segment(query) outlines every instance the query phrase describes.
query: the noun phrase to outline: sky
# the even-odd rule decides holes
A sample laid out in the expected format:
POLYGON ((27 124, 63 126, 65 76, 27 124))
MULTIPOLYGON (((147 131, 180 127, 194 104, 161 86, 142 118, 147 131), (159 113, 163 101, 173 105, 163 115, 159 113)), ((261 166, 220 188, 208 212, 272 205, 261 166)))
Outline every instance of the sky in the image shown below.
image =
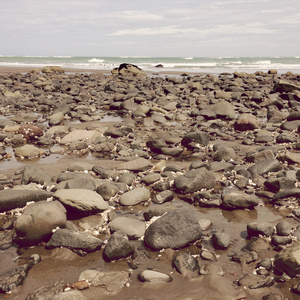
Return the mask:
POLYGON ((95 56, 99 57, 110 56, 194 57, 245 56, 300 56, 300 0, 141 0, 1 0, 0 11, 0 55, 48 55, 95 56))

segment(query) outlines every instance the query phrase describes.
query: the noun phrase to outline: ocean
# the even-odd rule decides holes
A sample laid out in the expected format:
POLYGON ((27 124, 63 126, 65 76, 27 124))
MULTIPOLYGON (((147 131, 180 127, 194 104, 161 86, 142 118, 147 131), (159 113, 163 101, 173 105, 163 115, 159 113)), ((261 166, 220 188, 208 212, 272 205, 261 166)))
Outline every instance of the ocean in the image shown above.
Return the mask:
POLYGON ((125 57, 93 57, 59 56, 16 56, 0 55, 0 66, 25 67, 43 67, 49 65, 54 65, 66 68, 89 69, 93 69, 110 70, 118 66, 122 63, 129 63, 134 64, 146 71, 175 71, 201 73, 212 73, 233 72, 235 71, 253 73, 256 71, 262 71, 266 72, 271 69, 276 69, 280 75, 289 71, 300 74, 300 56, 292 57, 125 57), (156 65, 162 65, 164 68, 157 68, 156 65))

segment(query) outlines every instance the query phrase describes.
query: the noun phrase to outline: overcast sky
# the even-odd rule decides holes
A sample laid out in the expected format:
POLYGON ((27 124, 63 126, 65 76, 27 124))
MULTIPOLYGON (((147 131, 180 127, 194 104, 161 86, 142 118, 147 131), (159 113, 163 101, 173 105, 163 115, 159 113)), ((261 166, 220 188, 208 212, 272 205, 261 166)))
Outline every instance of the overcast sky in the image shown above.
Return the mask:
POLYGON ((227 56, 300 56, 300 0, 119 0, 1 0, 0 11, 0 55, 44 55, 103 56, 227 56))

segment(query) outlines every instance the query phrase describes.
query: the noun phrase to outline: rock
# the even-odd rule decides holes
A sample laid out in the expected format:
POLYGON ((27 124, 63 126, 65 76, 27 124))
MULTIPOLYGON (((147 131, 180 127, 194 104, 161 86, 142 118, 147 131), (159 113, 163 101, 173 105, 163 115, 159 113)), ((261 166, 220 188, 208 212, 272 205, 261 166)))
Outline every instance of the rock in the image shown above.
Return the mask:
POLYGON ((51 283, 50 283, 39 288, 30 293, 26 298, 26 300, 48 300, 53 299, 53 296, 62 292, 63 292, 66 287, 67 287, 69 283, 64 281, 56 281, 51 283))
POLYGON ((68 291, 65 291, 54 295, 52 299, 51 297, 51 300, 87 300, 87 299, 80 291, 76 290, 72 290, 68 291))
POLYGON ((19 266, 10 271, 6 272, 0 276, 0 293, 8 293, 10 292, 17 287, 22 284, 26 277, 32 265, 28 264, 24 264, 24 265, 19 266))
POLYGON ((15 147, 14 153, 16 157, 31 158, 39 157, 41 153, 40 149, 32 145, 27 145, 26 143, 26 145, 16 148, 15 147))
POLYGON ((149 185, 155 183, 155 182, 160 180, 161 178, 160 174, 156 173, 150 173, 142 177, 141 182, 146 183, 144 184, 149 185))
POLYGON ((290 236, 285 236, 273 235, 271 240, 271 244, 275 246, 282 245, 286 245, 291 243, 292 241, 292 237, 290 236))
POLYGON ((185 277, 191 278, 196 277, 198 276, 199 268, 198 260, 193 256, 189 254, 185 253, 179 253, 173 262, 173 264, 176 270, 185 277))
POLYGON ((274 84, 273 91, 276 92, 282 93, 285 92, 287 93, 296 90, 300 90, 300 86, 293 84, 283 80, 279 80, 278 82, 274 84))
POLYGON ((146 76, 146 73, 141 69, 135 65, 131 64, 123 63, 121 63, 117 70, 119 75, 124 76, 134 76, 138 77, 142 76, 146 76))
POLYGON ((281 273, 285 272, 288 276, 293 277, 294 277, 300 274, 300 246, 299 241, 295 246, 289 247, 285 249, 280 251, 275 257, 274 264, 274 266, 279 273, 281 273))
POLYGON ((95 138, 102 135, 101 134, 101 133, 97 131, 93 130, 79 130, 79 129, 71 132, 64 136, 60 141, 60 143, 64 145, 68 144, 72 142, 79 141, 84 141, 89 142, 93 140, 95 138))
POLYGON ((182 138, 181 142, 182 146, 183 146, 189 149, 197 149, 202 146, 207 146, 210 140, 210 137, 208 133, 204 132, 192 132, 187 134, 182 138))
POLYGON ((120 231, 118 231, 111 235, 111 236, 108 240, 108 241, 103 251, 103 256, 104 260, 109 262, 123 258, 125 258, 133 254, 135 250, 134 246, 131 244, 126 235, 126 234, 120 231))
POLYGON ((275 232, 275 228, 270 223, 266 222, 254 222, 247 225, 247 232, 250 237, 254 236, 263 235, 269 237, 275 232))
POLYGON ((157 194, 156 194, 152 200, 155 203, 160 204, 170 201, 172 201, 174 197, 173 192, 169 190, 165 190, 161 192, 157 194))
POLYGON ((281 222, 277 223, 276 228, 277 234, 280 236, 286 236, 290 235, 292 228, 291 224, 287 223, 289 222, 283 221, 279 221, 281 222))
POLYGON ((262 300, 283 300, 283 297, 281 295, 277 294, 270 293, 272 294, 264 295, 262 298, 262 300))
POLYGON ((293 189, 297 186, 295 186, 295 181, 287 178, 285 177, 280 177, 278 178, 270 178, 270 179, 265 181, 264 184, 267 190, 271 191, 275 193, 279 191, 280 190, 288 190, 293 189))
MULTIPOLYGON (((217 118, 234 119, 236 118, 236 114, 234 108, 234 106, 230 103, 226 101, 221 101, 217 103, 210 106, 211 110, 216 114, 217 118)), ((216 94, 216 98, 222 98, 228 99, 231 98, 231 93, 229 92, 224 92, 222 93, 227 93, 222 97, 217 97, 219 95, 217 94, 216 94)), ((219 91, 219 93, 221 92, 223 91, 219 91)))
POLYGON ((48 201, 42 201, 30 205, 26 208, 21 216, 17 218, 14 224, 14 227, 17 235, 15 240, 18 244, 23 245, 33 245, 37 244, 42 241, 48 239, 52 234, 52 230, 58 227, 63 228, 66 226, 67 219, 66 216, 66 211, 62 204, 56 201, 46 202, 48 201))
POLYGON ((228 193, 223 193, 222 196, 222 206, 227 209, 243 209, 248 208, 252 209, 259 204, 259 200, 258 199, 255 195, 251 194, 247 194, 242 192, 230 192, 228 193))
POLYGON ((238 118, 234 125, 236 130, 243 131, 258 129, 260 127, 260 123, 258 119, 254 116, 251 114, 241 114, 238 118))
POLYGON ((118 167, 119 170, 126 170, 136 172, 146 171, 152 167, 152 163, 148 160, 143 158, 139 158, 123 163, 121 163, 118 167))
POLYGON ((280 163, 277 159, 267 159, 260 161, 254 165, 250 166, 248 169, 251 173, 253 175, 257 174, 260 175, 266 174, 270 172, 277 172, 282 170, 282 167, 280 163))
POLYGON ((28 141, 37 140, 39 136, 40 137, 43 136, 43 131, 40 127, 32 125, 28 124, 30 125, 27 125, 21 126, 17 132, 18 134, 22 134, 24 138, 28 141))
POLYGON ((145 270, 140 273, 139 273, 138 277, 141 282, 170 282, 173 280, 172 277, 167 274, 158 271, 150 270, 145 270))
POLYGON ((103 168, 99 166, 95 166, 91 169, 102 179, 111 179, 116 180, 119 175, 119 172, 114 170, 103 168))
POLYGON ((0 190, 0 213, 3 212, 8 211, 12 209, 19 208, 21 208, 25 206, 27 202, 31 202, 32 201, 37 202, 45 200, 48 198, 52 197, 52 193, 46 191, 38 190, 20 190, 10 189, 6 189, 4 190, 0 190))
POLYGON ((217 261, 217 257, 216 256, 213 252, 206 250, 202 250, 200 254, 201 259, 211 261, 217 261))
POLYGON ((109 208, 109 205, 103 200, 102 196, 95 192, 90 190, 84 189, 63 189, 55 192, 55 197, 57 197, 62 204, 69 210, 74 212, 86 214, 90 214, 100 212, 105 210, 109 208))
POLYGON ((62 112, 58 112, 56 113, 55 113, 50 116, 49 117, 49 124, 50 126, 54 126, 58 125, 64 121, 64 113, 62 112))
POLYGON ((63 68, 59 66, 46 66, 42 69, 42 73, 60 73, 60 74, 65 72, 63 68))
POLYGON ((110 182, 106 182, 97 187, 96 192, 102 196, 104 200, 108 201, 109 200, 117 194, 120 190, 117 184, 110 182))
MULTIPOLYGON (((82 189, 94 191, 96 189, 96 185, 95 182, 87 178, 82 177, 78 176, 78 177, 71 179, 68 180, 64 182, 65 184, 63 188, 64 189, 82 189)), ((56 187, 57 189, 57 186, 56 187)))
POLYGON ((189 210, 183 209, 176 209, 167 213, 150 225, 147 229, 145 233, 144 241, 145 245, 151 249, 156 250, 160 250, 166 248, 178 249, 187 245, 188 244, 197 240, 202 236, 202 232, 198 221, 195 213, 189 210))
POLYGON ((197 169, 194 169, 187 172, 183 175, 179 176, 174 179, 174 186, 177 192, 183 194, 187 194, 192 193, 198 191, 202 189, 210 189, 214 187, 216 182, 216 179, 213 173, 209 171, 205 168, 201 168, 197 169))
POLYGON ((140 203, 144 202, 150 199, 151 194, 149 190, 146 188, 142 187, 140 188, 136 188, 121 195, 120 200, 120 204, 126 206, 136 205, 140 203))
POLYGON ((218 147, 217 151, 214 153, 213 157, 215 161, 227 161, 225 162, 236 160, 236 154, 233 148, 229 147, 221 146, 222 147, 218 147))
POLYGON ((146 229, 145 224, 144 222, 128 217, 124 217, 120 216, 113 219, 109 224, 110 229, 114 232, 120 230, 121 230, 131 239, 137 239, 141 238, 144 234, 146 229))
POLYGON ((83 162, 77 161, 79 162, 74 162, 69 165, 68 170, 68 171, 72 172, 77 171, 91 171, 93 168, 93 164, 91 164, 87 162, 83 162))
POLYGON ((212 236, 212 243, 214 247, 214 248, 218 249, 222 249, 223 250, 228 248, 230 244, 231 240, 230 235, 225 233, 219 232, 217 233, 213 233, 212 236))
POLYGON ((104 289, 106 296, 107 294, 111 295, 114 295, 118 293, 123 289, 126 287, 130 280, 129 273, 125 271, 119 271, 103 272, 95 270, 86 270, 81 273, 79 277, 79 281, 86 280, 89 282, 92 287, 98 287, 104 289))
POLYGON ((73 232, 68 229, 57 229, 52 235, 50 239, 45 246, 48 249, 52 249, 58 247, 65 247, 73 251, 78 254, 83 255, 87 253, 96 251, 100 249, 104 242, 100 239, 90 235, 83 232, 73 232))
POLYGON ((26 165, 23 171, 23 174, 21 182, 21 184, 28 184, 32 182, 37 183, 43 185, 48 185, 53 184, 53 180, 51 176, 48 174, 42 169, 35 165, 28 165, 27 167, 26 165))

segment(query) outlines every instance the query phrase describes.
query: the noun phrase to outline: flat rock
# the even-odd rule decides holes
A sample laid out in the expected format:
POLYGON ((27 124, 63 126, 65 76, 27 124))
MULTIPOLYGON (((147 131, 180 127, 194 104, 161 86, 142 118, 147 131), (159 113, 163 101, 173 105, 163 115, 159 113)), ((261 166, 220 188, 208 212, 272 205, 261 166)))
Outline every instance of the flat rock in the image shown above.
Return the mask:
POLYGON ((21 182, 21 184, 28 184, 31 182, 37 183, 40 184, 49 184, 53 183, 53 179, 52 178, 47 172, 35 165, 28 165, 27 167, 26 165, 23 171, 23 174, 21 182))
POLYGON ((120 198, 120 204, 126 206, 136 205, 140 203, 144 202, 150 199, 151 194, 149 190, 146 188, 142 187, 140 188, 136 188, 123 194, 122 195, 120 198))
POLYGON ((101 134, 99 131, 91 130, 74 130, 63 137, 60 141, 61 144, 68 144, 72 142, 79 141, 90 141, 97 137, 97 136, 101 136, 101 134))
POLYGON ((280 163, 277 159, 266 159, 260 161, 254 165, 249 167, 248 170, 252 175, 256 174, 261 175, 266 174, 270 172, 277 172, 283 169, 280 163))
POLYGON ((57 197, 61 203, 69 209, 79 212, 86 213, 95 213, 103 211, 109 208, 109 205, 103 200, 102 196, 95 192, 90 190, 84 189, 63 189, 55 192, 55 197, 57 197))
POLYGON ((124 163, 120 163, 120 164, 118 167, 119 170, 126 170, 136 172, 145 171, 151 168, 152 167, 152 163, 148 160, 143 158, 138 158, 124 163))
POLYGON ((156 250, 160 250, 166 248, 170 248, 177 249, 183 247, 191 242, 198 240, 202 235, 202 231, 199 224, 198 220, 194 212, 189 210, 183 209, 176 209, 168 212, 149 226, 145 233, 144 241, 145 245, 151 249, 156 250))
POLYGON ((275 232, 275 230, 274 226, 267 222, 253 222, 247 225, 247 230, 248 234, 250 237, 253 236, 263 235, 269 237, 275 232))
POLYGON ((64 291, 64 290, 68 285, 69 283, 65 281, 56 281, 49 284, 43 286, 35 290, 29 294, 26 298, 26 300, 44 300, 53 299, 53 296, 60 293, 64 291))

